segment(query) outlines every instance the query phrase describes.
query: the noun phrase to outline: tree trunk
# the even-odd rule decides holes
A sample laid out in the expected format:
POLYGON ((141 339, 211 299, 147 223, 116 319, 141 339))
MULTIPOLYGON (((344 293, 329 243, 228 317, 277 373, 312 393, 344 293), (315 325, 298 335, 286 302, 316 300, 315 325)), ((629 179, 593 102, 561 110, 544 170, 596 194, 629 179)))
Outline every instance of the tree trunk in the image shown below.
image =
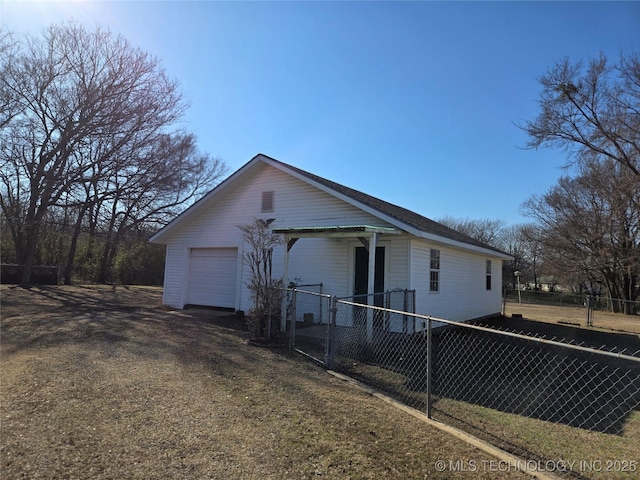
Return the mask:
POLYGON ((20 253, 19 259, 19 263, 21 271, 20 276, 20 285, 23 287, 28 287, 31 285, 32 277, 32 271, 34 263, 34 259, 38 241, 38 225, 33 225, 27 229, 24 246, 20 253))
POLYGON ((97 281, 100 283, 107 283, 107 274, 109 265, 108 264, 109 252, 111 248, 111 241, 112 234, 110 231, 107 236, 100 260, 97 281))
POLYGON ((87 205, 85 204, 80 210, 74 229, 69 249, 67 260, 67 264, 65 269, 64 278, 64 285, 71 285, 71 278, 73 270, 75 260, 75 256, 77 249, 78 240, 81 233, 82 228, 82 221, 87 210, 87 205))
POLYGON ((114 234, 115 226, 118 214, 117 209, 119 198, 118 194, 113 200, 111 209, 109 222, 107 230, 107 234, 102 254, 99 265, 98 278, 98 283, 107 283, 108 271, 110 264, 110 259, 114 234))
POLYGON ((637 312, 637 305, 635 301, 637 297, 636 285, 637 279, 637 275, 627 274, 623 274, 623 296, 624 304, 623 313, 626 315, 635 315, 637 312))

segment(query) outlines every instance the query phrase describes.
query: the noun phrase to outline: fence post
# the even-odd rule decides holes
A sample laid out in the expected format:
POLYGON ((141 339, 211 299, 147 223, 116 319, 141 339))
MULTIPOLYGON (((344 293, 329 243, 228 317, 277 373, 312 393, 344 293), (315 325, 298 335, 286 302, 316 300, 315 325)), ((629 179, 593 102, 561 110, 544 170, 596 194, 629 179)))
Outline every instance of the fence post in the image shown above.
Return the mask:
POLYGON ((318 323, 322 324, 324 320, 324 311, 323 307, 324 303, 323 301, 324 297, 322 296, 323 294, 323 284, 322 281, 319 285, 319 294, 320 292, 319 301, 319 319, 318 323))
POLYGON ((414 288, 412 291, 412 308, 411 313, 416 313, 416 291, 414 288))
POLYGON ((292 349, 295 345, 295 340, 296 318, 296 312, 297 294, 297 290, 294 288, 292 291, 291 315, 290 326, 290 333, 289 348, 292 349))
MULTIPOLYGON (((409 292, 406 288, 403 293, 403 312, 407 312, 408 310, 408 298, 409 292)), ((411 332, 409 333, 416 333, 416 317, 412 317, 413 319, 413 328, 411 332)), ((404 325, 408 323, 407 314, 403 315, 403 331, 404 329, 404 325)), ((406 331, 403 332, 406 333, 406 331)))
POLYGON ((330 368, 333 362, 333 358, 335 350, 334 342, 335 340, 335 330, 337 310, 336 301, 336 296, 334 295, 330 296, 329 316, 329 320, 327 328, 325 343, 325 368, 330 368))
POLYGON ((269 299, 268 313, 267 318, 266 333, 266 337, 267 341, 270 341, 271 337, 271 331, 272 315, 272 311, 271 302, 269 299))
POLYGON ((427 391, 426 408, 426 413, 428 418, 432 417, 431 409, 432 405, 431 397, 432 391, 432 322, 431 317, 427 317, 427 372, 426 387, 427 391))
MULTIPOLYGON (((390 329, 390 314, 387 310, 384 313, 384 319, 383 330, 387 333, 390 329)), ((385 292, 386 297, 385 302, 385 308, 387 309, 391 309, 392 294, 390 290, 385 292)))
POLYGON ((593 313, 592 296, 588 294, 586 301, 585 306, 586 304, 586 326, 588 327, 592 327, 593 325, 593 313))

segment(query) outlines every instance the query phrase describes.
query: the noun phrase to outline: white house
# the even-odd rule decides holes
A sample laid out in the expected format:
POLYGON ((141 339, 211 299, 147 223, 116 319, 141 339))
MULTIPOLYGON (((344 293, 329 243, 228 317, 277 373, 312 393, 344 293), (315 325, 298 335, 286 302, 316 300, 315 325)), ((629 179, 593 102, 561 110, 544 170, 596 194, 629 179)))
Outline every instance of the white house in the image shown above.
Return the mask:
POLYGON ((286 243, 274 253, 274 276, 300 280, 306 284, 323 283, 325 293, 342 296, 398 289, 416 289, 416 312, 453 320, 467 320, 501 313, 502 262, 511 259, 509 255, 411 211, 307 172, 264 155, 259 154, 153 236, 150 241, 166 245, 166 258, 163 303, 178 308, 193 305, 224 307, 236 310, 247 310, 251 307, 247 284, 249 272, 242 260, 245 248, 238 225, 251 224, 256 218, 272 220, 272 230, 285 236, 286 243), (367 251, 375 251, 376 255, 369 256, 367 251))

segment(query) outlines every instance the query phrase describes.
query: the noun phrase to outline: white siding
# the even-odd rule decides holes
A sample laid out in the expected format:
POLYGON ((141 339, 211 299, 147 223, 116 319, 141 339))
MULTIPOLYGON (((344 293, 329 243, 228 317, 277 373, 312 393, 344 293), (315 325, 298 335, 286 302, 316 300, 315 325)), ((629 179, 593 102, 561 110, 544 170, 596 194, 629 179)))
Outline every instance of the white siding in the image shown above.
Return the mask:
POLYGON ((445 319, 462 321, 500 313, 502 298, 502 259, 468 252, 420 240, 413 240, 411 248, 411 288, 416 288, 416 312, 445 319), (430 248, 440 249, 440 292, 429 292, 430 266, 430 248), (492 260, 492 290, 486 290, 486 260, 492 260))
MULTIPOLYGON (((180 308, 186 303, 187 289, 185 285, 188 268, 188 248, 238 248, 240 259, 245 247, 242 243, 237 225, 252 223, 255 218, 275 218, 272 228, 285 227, 355 225, 391 226, 386 222, 270 166, 264 165, 235 189, 220 197, 197 217, 185 222, 179 231, 168 240, 164 299, 165 303, 180 308), (274 212, 261 214, 262 191, 275 191, 274 212)), ((324 283, 325 292, 342 296, 350 295, 351 281, 349 277, 351 257, 348 240, 324 239, 300 239, 290 251, 289 280, 297 279, 304 283, 324 283)), ((239 292, 236 299, 236 309, 248 310, 250 306, 250 295, 246 286, 249 276, 248 268, 240 264, 237 285, 239 292)), ((403 287, 407 282, 406 261, 404 266, 394 265, 390 270, 389 288, 403 287)), ((284 255, 284 246, 274 251, 274 278, 283 275, 284 255)), ((397 238, 403 244, 390 250, 391 255, 398 257, 407 251, 407 239, 397 238)))
MULTIPOLYGON (((409 246, 410 242, 409 237, 401 236, 392 238, 387 247, 386 254, 388 268, 387 272, 386 289, 390 290, 399 288, 404 289, 409 288, 409 246)), ((383 241, 382 245, 386 245, 383 241)))
POLYGON ((165 274, 164 277, 163 304, 178 308, 183 308, 185 304, 183 293, 186 277, 185 264, 188 260, 187 253, 187 249, 180 243, 173 243, 166 246, 165 274))
MULTIPOLYGON (((340 241, 327 238, 310 238, 299 240, 289 252, 289 279, 299 284, 308 284, 323 283, 323 291, 326 293, 345 296, 349 294, 349 280, 348 276, 350 256, 348 242, 344 240, 340 241)), ((277 257, 278 276, 282 275, 282 271, 284 250, 282 249, 277 257)))
MULTIPOLYGON (((342 296, 349 296, 353 294, 353 288, 355 256, 355 248, 363 246, 357 239, 337 239, 302 239, 297 242, 290 252, 290 261, 289 276, 291 280, 298 279, 305 284, 323 282, 325 292, 342 296)), ((408 239, 394 236, 389 240, 378 240, 378 247, 385 247, 385 289, 406 288, 407 282, 407 263, 406 246, 408 239)))
MULTIPOLYGON (((253 223, 254 218, 275 219, 272 224, 273 228, 348 225, 366 225, 387 227, 391 225, 270 165, 260 163, 253 169, 243 173, 242 182, 236 182, 220 194, 212 196, 206 208, 199 208, 199 215, 186 218, 167 240, 167 257, 165 271, 164 303, 179 308, 186 304, 188 298, 189 252, 195 248, 236 248, 238 258, 235 282, 235 309, 247 310, 251 307, 250 294, 246 286, 250 270, 241 261, 245 247, 237 225, 253 223), (274 212, 261 214, 262 195, 263 191, 274 191, 274 212)), ((467 320, 500 312, 501 306, 502 265, 501 260, 405 235, 380 235, 379 245, 386 247, 385 289, 408 288, 416 290, 416 312, 454 320, 467 320), (441 251, 440 292, 429 293, 429 250, 433 246, 441 251), (485 266, 486 259, 492 260, 492 290, 486 291, 485 266)), ((289 264, 289 279, 306 284, 323 282, 325 293, 341 296, 353 295, 354 257, 355 247, 361 244, 355 239, 316 238, 299 240, 290 251, 289 264)), ((284 246, 274 252, 274 277, 282 277, 284 262, 284 246)))

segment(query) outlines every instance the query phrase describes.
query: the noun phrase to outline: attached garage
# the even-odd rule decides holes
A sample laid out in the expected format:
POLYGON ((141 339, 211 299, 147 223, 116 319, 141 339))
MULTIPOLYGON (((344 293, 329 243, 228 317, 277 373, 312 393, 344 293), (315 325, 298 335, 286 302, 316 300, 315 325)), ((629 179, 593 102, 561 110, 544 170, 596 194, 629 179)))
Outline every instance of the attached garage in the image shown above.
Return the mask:
POLYGON ((232 308, 236 308, 236 286, 238 262, 238 248, 194 248, 190 250, 187 304, 193 305, 232 308))
POLYGON ((251 280, 251 268, 243 263, 243 252, 250 253, 252 246, 243 237, 239 225, 248 225, 260 219, 289 238, 286 245, 277 245, 273 252, 273 278, 323 284, 323 291, 339 296, 353 295, 354 287, 363 280, 362 291, 399 288, 416 290, 416 312, 460 321, 489 316, 501 311, 502 261, 513 259, 507 254, 418 214, 263 155, 257 155, 152 237, 151 242, 167 245, 166 255, 163 302, 177 309, 190 304, 250 311, 254 302, 248 285, 251 280), (375 251, 384 249, 384 259, 371 262, 375 270, 372 282, 368 280, 369 263, 362 247, 375 241, 375 251), (431 285, 433 277, 438 280, 436 288, 431 285), (492 264, 490 282, 486 278, 492 264), (464 299, 460 298, 459 291, 465 291, 464 299), (298 238, 310 239, 296 244, 298 238), (432 252, 438 262, 431 261, 432 252))

